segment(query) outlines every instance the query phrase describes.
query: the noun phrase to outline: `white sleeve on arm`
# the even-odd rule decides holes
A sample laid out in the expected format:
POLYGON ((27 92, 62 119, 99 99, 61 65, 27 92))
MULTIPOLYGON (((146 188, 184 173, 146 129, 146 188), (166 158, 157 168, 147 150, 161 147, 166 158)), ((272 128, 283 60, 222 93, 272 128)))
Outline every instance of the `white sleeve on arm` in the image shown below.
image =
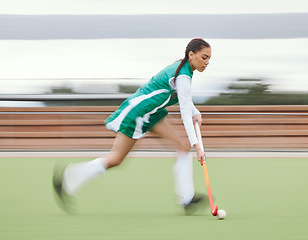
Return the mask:
POLYGON ((197 109, 193 103, 194 102, 191 102, 192 106, 192 116, 195 116, 197 114, 201 114, 199 110, 197 109))
POLYGON ((192 117, 196 114, 192 107, 193 106, 191 94, 191 80, 188 76, 184 75, 177 76, 176 83, 177 94, 178 98, 180 107, 181 117, 191 145, 192 146, 199 142, 198 141, 193 124, 193 122, 192 117))

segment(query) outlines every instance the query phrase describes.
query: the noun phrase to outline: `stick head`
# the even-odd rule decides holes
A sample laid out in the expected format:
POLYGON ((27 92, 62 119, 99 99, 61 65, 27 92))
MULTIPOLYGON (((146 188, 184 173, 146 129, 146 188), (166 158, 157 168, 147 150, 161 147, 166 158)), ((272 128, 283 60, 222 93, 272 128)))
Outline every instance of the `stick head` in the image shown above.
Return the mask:
POLYGON ((217 215, 218 207, 218 205, 215 205, 213 209, 211 211, 212 215, 215 216, 217 215))

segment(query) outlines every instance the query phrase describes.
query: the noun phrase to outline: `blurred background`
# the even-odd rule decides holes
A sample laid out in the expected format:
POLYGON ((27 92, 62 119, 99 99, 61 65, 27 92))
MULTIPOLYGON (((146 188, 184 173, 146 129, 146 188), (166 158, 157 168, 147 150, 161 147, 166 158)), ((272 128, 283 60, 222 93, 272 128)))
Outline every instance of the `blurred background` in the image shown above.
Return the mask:
MULTIPOLYGON (((193 102, 203 109, 203 113, 212 114, 212 123, 225 116, 222 124, 231 123, 238 128, 224 128, 217 126, 211 130, 208 121, 207 136, 211 135, 210 131, 217 131, 212 137, 221 138, 221 132, 230 131, 227 142, 218 141, 210 147, 229 146, 230 137, 236 136, 247 142, 247 137, 257 140, 261 143, 252 146, 286 147, 294 141, 302 147, 307 146, 307 142, 308 69, 308 3, 304 0, 280 1, 276 0, 246 1, 248 0, 229 1, 225 0, 209 1, 179 2, 160 0, 154 2, 135 0, 98 1, 94 0, 58 0, 52 1, 18 0, 0 1, 0 107, 20 107, 117 106, 133 92, 166 66, 183 57, 186 45, 192 38, 202 37, 212 45, 212 56, 209 67, 204 73, 195 72, 192 87, 193 102), (258 128, 261 120, 266 118, 263 113, 272 114, 262 123, 268 126, 262 129, 258 128), (257 132, 261 132, 276 139, 261 139, 257 132), (250 112, 249 118, 258 118, 252 123, 242 117, 250 112), (293 136, 292 140, 279 143, 286 136, 293 136), (232 106, 248 106, 248 108, 232 108, 232 106), (222 108, 205 108, 218 105, 222 108), (230 118, 239 118, 232 123, 230 118), (280 128, 271 128, 278 124, 280 128), (254 126, 248 130, 249 124, 254 126)), ((41 122, 44 126, 50 124, 48 128, 37 128, 38 119, 47 119, 46 114, 41 116, 37 113, 17 113, 15 108, 8 114, 8 108, 2 108, 2 140, 8 141, 14 139, 11 144, 18 144, 16 138, 29 142, 34 139, 26 133, 36 131, 37 136, 51 137, 50 131, 59 131, 53 138, 73 137, 80 138, 86 135, 72 135, 76 130, 63 127, 63 120, 69 114, 63 115, 60 111, 70 111, 76 122, 70 124, 77 124, 86 109, 77 110, 58 109, 58 116, 49 116, 51 123, 41 122), (55 118, 61 118, 61 130, 51 127, 55 118), (37 126, 30 129, 24 126, 37 126)), ((115 108, 96 108, 93 113, 109 115, 115 108)), ((91 114, 94 125, 103 127, 103 122, 96 122, 91 114)), ((99 139, 106 135, 90 135, 99 139)), ((79 122, 82 126, 90 123, 79 122)), ((91 130, 85 128, 77 132, 91 130)), ((97 142, 97 148, 102 142, 97 142)))
MULTIPOLYGON (((224 0, 214 1, 196 1, 192 4, 187 2, 176 4, 172 1, 160 1, 152 2, 136 0, 124 1, 101 1, 91 0, 87 1, 59 0, 54 1, 16 0, 8 1, 0 0, 0 82, 1 106, 23 106, 80 105, 80 101, 71 102, 67 101, 16 101, 16 95, 31 94, 102 94, 131 93, 163 68, 184 56, 185 47, 191 38, 202 37, 211 44, 213 51, 209 67, 203 74, 195 72, 193 84, 193 95, 195 104, 217 105, 268 104, 308 104, 308 86, 307 80, 308 72, 308 4, 305 0, 283 1, 246 1, 242 0, 231 2, 224 0)), ((86 105, 103 105, 103 101, 96 103, 87 101, 86 105)))

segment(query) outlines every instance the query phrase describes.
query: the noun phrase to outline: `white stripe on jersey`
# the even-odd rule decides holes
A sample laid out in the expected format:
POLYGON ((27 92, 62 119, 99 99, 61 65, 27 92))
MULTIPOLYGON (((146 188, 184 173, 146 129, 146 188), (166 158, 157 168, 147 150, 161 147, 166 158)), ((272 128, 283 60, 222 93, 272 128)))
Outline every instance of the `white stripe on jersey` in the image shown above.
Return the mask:
POLYGON ((148 123, 149 121, 150 115, 155 113, 159 109, 164 107, 169 101, 171 97, 170 95, 167 100, 162 104, 154 109, 150 112, 146 114, 142 117, 138 117, 136 120, 136 127, 132 138, 137 139, 143 137, 145 133, 142 133, 142 131, 143 123, 146 122, 148 123))
POLYGON ((129 100, 129 103, 127 107, 123 109, 119 115, 112 121, 107 124, 106 125, 107 128, 113 131, 118 132, 122 122, 131 110, 140 103, 145 100, 154 96, 162 93, 169 92, 167 89, 160 89, 155 91, 154 91, 146 95, 141 95, 129 100))

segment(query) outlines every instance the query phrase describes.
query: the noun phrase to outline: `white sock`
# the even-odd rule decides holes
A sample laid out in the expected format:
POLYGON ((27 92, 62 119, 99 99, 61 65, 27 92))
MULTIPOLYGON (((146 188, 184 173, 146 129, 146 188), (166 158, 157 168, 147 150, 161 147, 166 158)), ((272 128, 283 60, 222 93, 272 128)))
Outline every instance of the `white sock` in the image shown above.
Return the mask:
POLYGON ((177 159, 176 163, 174 164, 173 169, 175 180, 175 191, 178 198, 178 200, 179 204, 186 205, 191 201, 195 193, 193 181, 193 175, 192 154, 189 152, 178 152, 177 159))
POLYGON ((66 169, 64 173, 63 183, 63 187, 67 194, 72 195, 82 186, 86 183, 94 178, 100 174, 106 171, 105 164, 106 166, 106 160, 103 158, 98 158, 89 162, 74 163, 69 165, 66 169))

